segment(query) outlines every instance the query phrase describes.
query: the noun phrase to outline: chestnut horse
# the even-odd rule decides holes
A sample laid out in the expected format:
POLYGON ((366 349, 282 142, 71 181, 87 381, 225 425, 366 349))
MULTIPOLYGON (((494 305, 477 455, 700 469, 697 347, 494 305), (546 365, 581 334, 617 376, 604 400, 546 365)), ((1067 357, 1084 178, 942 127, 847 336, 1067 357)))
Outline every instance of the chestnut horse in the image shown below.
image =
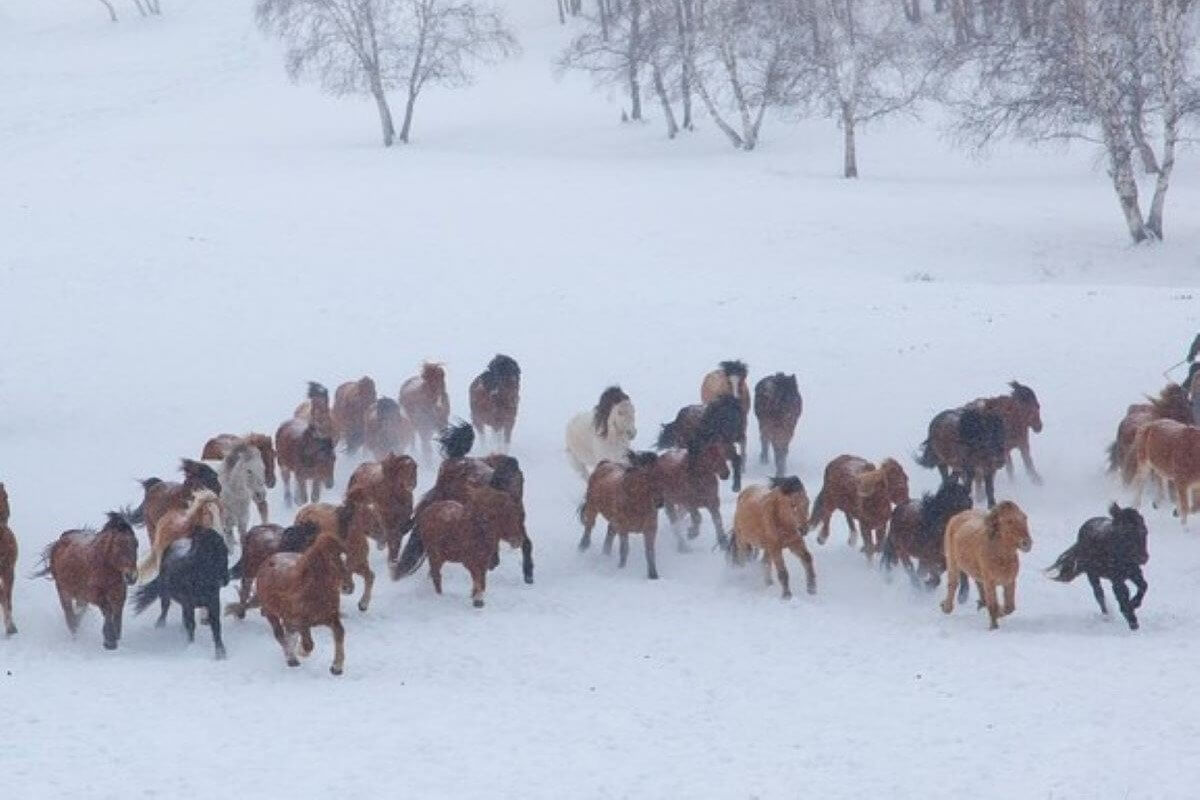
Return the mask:
POLYGON ((1137 464, 1133 446, 1138 430, 1147 423, 1160 419, 1173 420, 1180 423, 1189 424, 1196 422, 1185 390, 1177 384, 1169 382, 1157 398, 1147 397, 1148 403, 1130 405, 1118 427, 1116 440, 1108 447, 1109 473, 1119 472, 1122 480, 1127 485, 1132 485, 1136 476, 1137 464))
POLYGON ((312 423, 321 435, 332 440, 336 443, 338 439, 338 431, 333 421, 329 400, 328 391, 325 386, 311 380, 308 384, 307 397, 294 411, 294 418, 312 423))
POLYGON ((1192 490, 1200 487, 1200 428, 1167 419, 1161 419, 1145 423, 1139 428, 1134 441, 1133 455, 1136 465, 1136 496, 1135 507, 1140 507, 1146 482, 1152 475, 1158 479, 1160 492, 1165 480, 1177 504, 1177 514, 1185 527, 1193 502, 1192 490))
POLYGON ((1029 432, 1039 433, 1043 430, 1038 398, 1032 389, 1014 380, 1009 383, 1011 394, 978 399, 967 406, 997 414, 1003 420, 1005 435, 1005 468, 1010 481, 1014 474, 1011 452, 1014 448, 1020 453, 1026 472, 1034 483, 1040 485, 1042 480, 1033 463, 1030 451, 1029 432))
POLYGON ((256 580, 262 615, 266 617, 290 667, 299 666, 295 638, 300 637, 299 656, 308 656, 313 650, 311 627, 326 626, 331 628, 335 646, 335 655, 330 670, 333 675, 341 675, 344 667, 344 628, 341 621, 339 589, 342 583, 342 569, 341 556, 345 549, 343 542, 336 534, 322 532, 303 553, 275 553, 259 568, 256 580))
POLYGON ((823 544, 829 538, 831 518, 836 511, 842 511, 849 528, 849 544, 854 547, 860 527, 862 536, 862 551, 870 561, 882 544, 894 503, 908 501, 907 475, 894 459, 887 458, 877 467, 865 459, 844 453, 832 460, 825 469, 823 485, 814 503, 810 528, 821 527, 818 542, 823 544))
MULTIPOLYGON (((262 457, 266 487, 270 489, 276 486, 276 456, 274 446, 270 436, 259 433, 249 433, 241 437, 231 434, 219 434, 210 439, 205 445, 200 456, 201 460, 222 461, 239 443, 246 442, 258 449, 262 457)), ((261 522, 266 523, 265 515, 261 522)))
POLYGON ((131 513, 130 520, 133 525, 145 525, 150 543, 154 541, 157 522, 168 510, 187 508, 195 491, 206 490, 219 495, 221 490, 219 475, 212 467, 199 461, 182 459, 180 468, 184 475, 183 483, 163 481, 155 477, 140 481, 144 491, 143 502, 131 513))
POLYGON ((12 614, 12 596, 16 562, 18 555, 18 546, 16 538, 9 524, 10 509, 8 495, 4 484, 0 482, 0 610, 3 614, 6 637, 17 633, 12 614))
POLYGON ((295 521, 296 525, 315 524, 320 533, 333 533, 343 541, 345 556, 345 571, 343 575, 343 593, 353 592, 353 575, 361 576, 365 585, 358 604, 359 611, 365 612, 369 609, 375 577, 369 562, 370 541, 384 538, 384 527, 382 518, 365 489, 348 492, 339 506, 326 503, 315 503, 304 506, 297 513, 295 521))
POLYGON ((782 598, 787 599, 791 597, 788 572, 783 557, 783 550, 791 550, 801 561, 806 574, 806 589, 809 594, 816 594, 816 579, 813 560, 804 540, 804 535, 808 528, 809 501, 803 485, 798 477, 772 478, 769 487, 759 486, 747 487, 738 495, 729 554, 733 564, 739 564, 758 547, 762 550, 766 584, 772 585, 771 569, 773 565, 782 587, 782 598))
POLYGON ((918 585, 918 576, 924 575, 926 588, 933 589, 940 583, 940 576, 945 571, 944 534, 946 524, 952 516, 973 507, 970 488, 953 476, 943 482, 935 494, 926 493, 920 500, 912 499, 894 506, 881 552, 881 566, 890 579, 891 570, 898 563, 903 565, 914 587, 918 585))
POLYGON ((566 429, 565 442, 569 461, 586 483, 590 474, 601 461, 621 461, 629 450, 636 435, 636 411, 630 398, 620 387, 615 385, 605 388, 592 411, 580 413, 571 418, 566 429))
POLYGON ((319 501, 322 483, 328 490, 333 488, 336 456, 334 439, 321 434, 316 425, 298 418, 293 418, 280 425, 276 433, 276 448, 284 486, 285 504, 290 507, 293 503, 291 477, 294 472, 297 482, 297 494, 302 504, 309 501, 308 482, 312 484, 311 498, 315 502, 319 501))
POLYGON ((492 428, 504 451, 508 450, 518 411, 521 373, 518 363, 508 355, 498 354, 488 364, 486 370, 478 375, 470 384, 469 393, 471 420, 479 440, 484 442, 486 429, 492 428))
POLYGON ((149 553, 138 567, 138 576, 142 579, 147 578, 159 568, 162 555, 173 542, 190 534, 198 528, 221 529, 222 510, 218 496, 207 490, 200 490, 193 494, 190 504, 185 509, 171 508, 159 519, 149 553))
POLYGON ((420 375, 407 379, 401 386, 398 400, 421 442, 423 456, 427 461, 432 459, 431 441, 436 434, 447 426, 450 412, 450 405, 445 383, 445 373, 443 364, 424 362, 420 375))
MULTIPOLYGON (((745 363, 738 360, 721 361, 717 369, 707 373, 702 380, 700 392, 701 403, 709 404, 718 397, 727 395, 735 398, 741 407, 741 428, 739 441, 740 449, 739 454, 741 461, 745 462, 747 450, 746 443, 746 433, 751 406, 751 399, 747 381, 748 371, 745 363)), ((734 490, 738 491, 738 486, 734 486, 734 490)))
POLYGON ((741 489, 742 458, 737 449, 739 438, 744 434, 745 418, 740 402, 732 395, 724 394, 703 405, 690 405, 680 409, 673 421, 662 426, 656 445, 660 449, 671 447, 705 447, 716 442, 724 445, 726 456, 732 466, 732 487, 735 492, 741 489))
POLYGON ((336 438, 345 443, 348 454, 354 454, 364 444, 367 414, 377 400, 376 384, 368 375, 357 380, 341 384, 335 391, 334 401, 331 413, 336 438))
POLYGON ((688 512, 690 523, 687 538, 694 539, 698 536, 701 522, 700 509, 705 509, 709 512, 717 538, 717 545, 723 549, 727 546, 727 537, 724 530, 720 509, 719 481, 729 477, 724 448, 718 443, 687 449, 672 448, 659 454, 655 467, 665 510, 681 552, 686 550, 686 544, 676 525, 682 512, 688 512))
POLYGON ((761 380, 755 385, 753 407, 758 423, 761 444, 760 461, 764 464, 769 463, 768 444, 773 449, 776 477, 785 476, 789 448, 798 421, 802 413, 803 403, 798 387, 796 376, 778 372, 761 380))
POLYGON ((388 547, 388 563, 395 561, 398 556, 404 527, 413 515, 413 495, 417 482, 417 466, 415 461, 407 455, 388 455, 379 462, 370 461, 360 464, 351 476, 347 488, 348 493, 363 492, 379 511, 383 524, 383 536, 376 540, 378 548, 388 547))
POLYGON ((226 604, 225 613, 244 620, 246 610, 259 604, 253 592, 254 580, 259 568, 269 557, 277 552, 303 552, 315 539, 319 530, 315 524, 296 525, 286 528, 273 524, 263 524, 251 528, 242 539, 240 560, 230 568, 230 578, 240 580, 238 602, 226 604))
POLYGON ((1004 420, 997 412, 975 408, 959 408, 942 411, 931 421, 927 438, 915 460, 920 466, 938 469, 944 481, 951 473, 963 476, 968 484, 974 488, 977 480, 982 480, 989 508, 995 507, 994 482, 995 472, 1006 464, 1007 455, 1004 420))
POLYGON ((986 512, 972 509, 955 514, 947 523, 944 544, 947 567, 947 594, 940 607, 947 615, 953 611, 955 595, 962 575, 975 579, 979 594, 978 608, 986 607, 989 614, 989 629, 998 629, 998 618, 1011 614, 1015 609, 1015 590, 1019 567, 1018 551, 1029 552, 1032 544, 1027 517, 1015 503, 1006 500, 986 512), (1000 586, 1004 588, 1004 603, 1002 608, 998 596, 1000 586))
POLYGON ((365 446, 375 460, 380 461, 390 454, 403 455, 412 449, 414 442, 414 427, 404 415, 398 403, 389 397, 381 397, 367 410, 364 426, 365 446))
POLYGON ((629 452, 626 463, 601 462, 590 476, 584 502, 578 513, 585 528, 577 548, 582 551, 588 549, 597 515, 603 515, 609 523, 604 546, 605 555, 610 553, 613 537, 620 537, 619 567, 625 568, 629 550, 628 534, 639 533, 643 534, 648 578, 653 580, 658 578, 655 555, 655 541, 657 530, 657 509, 662 504, 661 492, 655 467, 658 455, 652 452, 629 452))
POLYGON ((121 635, 123 611, 125 605, 127 587, 137 580, 137 539, 128 518, 119 513, 110 511, 106 523, 100 531, 88 529, 66 531, 42 552, 43 568, 32 577, 50 576, 54 580, 68 629, 75 635, 81 617, 88 604, 97 605, 103 615, 103 642, 106 649, 115 650, 121 635))

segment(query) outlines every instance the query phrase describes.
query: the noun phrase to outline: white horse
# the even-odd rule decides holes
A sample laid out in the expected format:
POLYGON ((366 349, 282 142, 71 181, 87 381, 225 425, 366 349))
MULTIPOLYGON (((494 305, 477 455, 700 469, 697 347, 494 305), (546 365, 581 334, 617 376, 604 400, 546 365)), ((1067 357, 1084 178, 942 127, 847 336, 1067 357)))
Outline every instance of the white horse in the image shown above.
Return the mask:
POLYGON ((585 481, 597 464, 605 460, 624 462, 636 433, 635 409, 629 397, 617 386, 611 386, 603 392, 598 403, 591 412, 582 412, 571 419, 566 428, 566 448, 569 461, 585 481))
POLYGON ((218 473, 220 484, 221 525, 227 540, 232 544, 235 527, 239 537, 244 536, 249 526, 249 511, 251 500, 256 505, 263 524, 269 520, 266 496, 265 467, 260 451, 246 440, 237 443, 224 458, 218 473))

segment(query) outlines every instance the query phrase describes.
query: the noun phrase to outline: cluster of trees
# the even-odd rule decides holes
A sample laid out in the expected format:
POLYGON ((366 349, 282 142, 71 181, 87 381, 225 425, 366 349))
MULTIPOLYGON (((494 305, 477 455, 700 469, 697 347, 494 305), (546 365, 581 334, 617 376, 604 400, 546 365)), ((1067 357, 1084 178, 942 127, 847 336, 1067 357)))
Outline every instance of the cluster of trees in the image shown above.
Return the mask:
POLYGON ((574 16, 578 29, 559 59, 560 68, 587 70, 598 83, 621 85, 629 98, 629 119, 642 120, 645 97, 649 92, 661 108, 669 138, 691 128, 697 104, 737 149, 754 150, 769 109, 830 118, 842 129, 845 177, 858 175, 856 133, 863 124, 894 113, 915 112, 923 101, 945 105, 960 140, 978 148, 1002 136, 1033 140, 1084 140, 1101 145, 1124 219, 1134 242, 1163 237, 1163 210, 1184 123, 1200 109, 1200 96, 1193 61, 1198 23, 1193 0, 595 0, 595 12, 582 8, 582 0, 556 0, 560 22, 574 16), (1148 212, 1143 211, 1136 172, 1139 166, 1154 185, 1148 212))

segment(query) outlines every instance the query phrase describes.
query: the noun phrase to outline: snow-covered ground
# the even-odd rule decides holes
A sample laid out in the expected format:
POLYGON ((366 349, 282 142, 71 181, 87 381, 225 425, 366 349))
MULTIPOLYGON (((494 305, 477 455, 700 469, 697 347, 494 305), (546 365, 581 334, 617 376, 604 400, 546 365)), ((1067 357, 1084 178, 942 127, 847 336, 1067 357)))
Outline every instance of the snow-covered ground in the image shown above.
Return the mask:
POLYGON ((369 103, 330 100, 286 82, 276 47, 256 34, 247 4, 167 1, 164 18, 108 24, 100 4, 9 0, 0 11, 0 285, 6 334, 0 369, 0 477, 9 487, 24 577, 47 541, 139 496, 135 477, 164 475, 216 431, 275 430, 314 378, 332 385, 368 372, 391 394, 425 357, 447 361, 455 410, 465 412, 467 382, 498 350, 517 356, 525 372, 515 452, 524 466, 538 583, 523 586, 515 554, 490 578, 487 609, 470 608, 466 573, 449 567, 446 597, 435 597, 426 577, 380 584, 368 615, 347 604, 347 674, 332 679, 327 632, 304 667, 289 671, 260 617, 226 625, 229 661, 215 663, 205 630, 190 648, 176 625, 156 631, 151 615, 127 619, 120 650, 103 652, 94 609, 75 641, 67 633, 50 583, 18 580, 16 637, 0 643, 0 786, 12 797, 412 795, 478 797, 841 797, 1180 798, 1194 796, 1200 765, 1195 696, 1200 542, 1167 513, 1150 511, 1151 558, 1140 632, 1100 617, 1084 582, 1063 588, 1040 575, 1086 519, 1124 495, 1102 472, 1103 452, 1126 405, 1157 388, 1196 330, 1200 191, 1190 151, 1171 194, 1166 245, 1128 248, 1105 176, 1087 152, 1004 147, 982 162, 949 148, 932 123, 894 123, 863 136, 861 181, 836 178, 838 134, 829 123, 771 120, 760 152, 735 154, 711 129, 667 143, 658 124, 619 126, 619 104, 572 75, 556 80, 548 62, 567 37, 543 2, 509 0, 526 52, 467 90, 423 98, 411 148, 380 149, 369 103), (815 552, 820 594, 783 603, 756 570, 731 571, 704 539, 687 554, 660 537, 660 582, 645 581, 639 541, 623 574, 597 552, 576 553, 581 486, 560 453, 564 421, 618 380, 637 403, 641 445, 697 391, 701 374, 725 357, 746 358, 753 373, 797 371, 806 405, 792 461, 814 497, 825 461, 842 452, 902 458, 918 491, 936 482, 909 459, 933 413, 1021 379, 1040 393, 1046 430, 1033 443, 1046 486, 998 481, 1030 514, 1035 543, 1019 582, 1018 611, 994 634, 971 609, 943 617, 933 597, 884 580, 845 545, 844 527, 815 552))

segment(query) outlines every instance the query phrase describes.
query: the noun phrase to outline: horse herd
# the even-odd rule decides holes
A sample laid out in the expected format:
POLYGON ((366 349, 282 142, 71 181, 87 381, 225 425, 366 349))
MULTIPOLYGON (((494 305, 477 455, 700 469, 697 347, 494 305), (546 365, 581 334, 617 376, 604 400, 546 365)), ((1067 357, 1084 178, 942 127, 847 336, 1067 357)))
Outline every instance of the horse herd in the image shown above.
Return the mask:
MULTIPOLYGON (((413 575, 425 562, 438 595, 446 562, 460 563, 471 575, 473 606, 484 606, 487 573, 498 565, 502 542, 521 552, 524 581, 534 583, 533 545, 525 526, 524 477, 518 460, 507 454, 519 407, 521 370, 514 358, 498 354, 469 385, 470 423, 451 424, 444 366, 429 362, 392 397, 380 396, 371 377, 341 384, 331 398, 323 385, 310 382, 306 397, 274 434, 216 435, 201 447, 199 460, 182 459, 182 480, 145 479, 140 505, 109 513, 100 529, 67 530, 43 551, 39 576, 53 579, 71 633, 89 604, 103 613, 103 645, 117 648, 130 585, 135 613, 159 602, 161 627, 173 601, 181 606, 187 637, 194 640, 197 610, 211 632, 217 658, 222 658, 220 590, 233 578, 241 585, 223 613, 239 618, 259 607, 291 667, 313 651, 312 627, 329 626, 335 642, 334 675, 344 670, 344 637, 339 594, 350 594, 361 577, 360 611, 369 610, 375 577, 370 561, 371 544, 384 551, 392 579, 413 575), (332 489, 339 448, 343 454, 369 453, 349 478, 341 503, 321 502, 321 489, 332 489), (418 449, 428 464, 436 441, 443 455, 434 484, 414 506, 418 449), (279 471, 286 505, 301 504, 290 526, 271 523, 267 495, 279 471), (481 458, 468 453, 490 436, 495 451, 481 458), (139 563, 138 525, 145 526, 149 549, 139 563)), ((805 534, 818 528, 817 543, 826 543, 834 514, 842 512, 851 542, 888 574, 901 565, 915 586, 933 590, 946 578, 943 612, 966 599, 973 580, 991 628, 1014 609, 1020 555, 1032 545, 1028 518, 1014 501, 996 502, 994 475, 1003 467, 1013 476, 1012 450, 1019 451, 1029 478, 1041 482, 1030 452, 1030 434, 1042 431, 1040 407, 1035 391, 1013 380, 1008 394, 972 401, 936 414, 915 459, 920 466, 939 469, 941 486, 919 498, 910 497, 908 475, 895 457, 874 462, 848 453, 828 462, 821 489, 812 503, 801 479, 787 472, 789 448, 804 406, 795 375, 776 373, 758 380, 751 394, 746 364, 727 360, 701 379, 698 403, 684 406, 659 432, 656 451, 635 451, 636 413, 631 398, 617 386, 605 388, 594 407, 569 419, 565 437, 567 460, 585 482, 579 550, 587 550, 599 516, 606 522, 605 555, 619 541, 619 565, 627 564, 630 534, 642 536, 648 578, 658 578, 655 549, 661 509, 681 551, 700 534, 703 511, 709 514, 717 546, 736 565, 761 556, 767 585, 779 579, 785 599, 791 595, 785 550, 800 558, 809 594, 817 591, 817 577, 805 534), (774 463, 774 476, 766 485, 741 486, 751 411, 757 419, 762 464, 774 463), (721 517, 720 482, 725 479, 737 495, 730 531, 721 517)), ((1184 522, 1200 482, 1200 436, 1185 388, 1171 384, 1148 403, 1130 406, 1109 452, 1110 468, 1138 491, 1150 480, 1173 497, 1184 522)), ((1148 560, 1146 525, 1138 510, 1112 505, 1107 516, 1090 519, 1048 572, 1062 582, 1086 573, 1102 611, 1108 613, 1099 579, 1108 579, 1131 629, 1147 587, 1141 568, 1148 560)), ((0 604, 7 634, 13 635, 12 592, 18 541, 8 525, 8 495, 0 483, 0 604)))

